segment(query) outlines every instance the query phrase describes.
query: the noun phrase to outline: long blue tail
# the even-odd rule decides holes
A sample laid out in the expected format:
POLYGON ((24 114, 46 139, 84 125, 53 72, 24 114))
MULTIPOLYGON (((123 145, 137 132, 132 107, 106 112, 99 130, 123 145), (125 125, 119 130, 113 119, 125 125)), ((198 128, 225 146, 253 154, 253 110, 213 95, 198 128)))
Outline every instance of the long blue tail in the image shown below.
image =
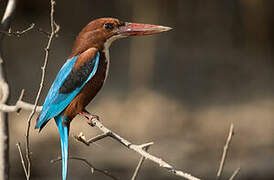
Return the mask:
POLYGON ((62 123, 67 121, 66 120, 65 116, 62 115, 64 114, 61 114, 55 117, 55 121, 57 125, 60 135, 61 142, 62 158, 62 174, 63 180, 66 180, 67 175, 67 171, 68 153, 68 141, 69 127, 69 123, 62 123))

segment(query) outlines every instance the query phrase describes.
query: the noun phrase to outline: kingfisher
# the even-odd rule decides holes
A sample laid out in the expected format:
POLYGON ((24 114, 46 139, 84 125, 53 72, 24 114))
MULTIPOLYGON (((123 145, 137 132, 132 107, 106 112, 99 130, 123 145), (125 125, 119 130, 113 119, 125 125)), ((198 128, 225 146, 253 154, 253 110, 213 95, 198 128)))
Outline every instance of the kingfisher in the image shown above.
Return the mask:
POLYGON ((116 40, 124 37, 146 35, 154 34, 170 30, 172 28, 163 26, 147 24, 124 22, 115 18, 99 18, 86 25, 78 35, 75 41, 70 55, 65 63, 60 70, 51 86, 45 99, 42 110, 37 119, 35 128, 40 132, 50 119, 54 118, 60 135, 62 159, 62 179, 66 180, 67 176, 68 150, 68 139, 70 126, 70 122, 79 114, 90 119, 99 117, 90 113, 85 108, 96 95, 102 87, 108 75, 110 61, 109 52, 110 45, 116 40))

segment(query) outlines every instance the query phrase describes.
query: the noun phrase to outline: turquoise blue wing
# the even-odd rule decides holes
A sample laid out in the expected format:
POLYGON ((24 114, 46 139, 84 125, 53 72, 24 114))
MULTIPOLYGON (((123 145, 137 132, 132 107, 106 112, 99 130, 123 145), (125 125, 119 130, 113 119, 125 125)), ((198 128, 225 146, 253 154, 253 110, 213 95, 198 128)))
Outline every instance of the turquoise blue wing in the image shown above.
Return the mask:
POLYGON ((65 63, 59 72, 48 93, 44 103, 43 107, 36 124, 36 128, 42 129, 45 124, 52 118, 56 116, 62 112, 76 96, 88 81, 93 77, 97 70, 99 62, 99 58, 100 54, 97 52, 96 56, 86 63, 76 71, 72 71, 73 68, 76 61, 79 57, 77 56, 70 59, 65 63))

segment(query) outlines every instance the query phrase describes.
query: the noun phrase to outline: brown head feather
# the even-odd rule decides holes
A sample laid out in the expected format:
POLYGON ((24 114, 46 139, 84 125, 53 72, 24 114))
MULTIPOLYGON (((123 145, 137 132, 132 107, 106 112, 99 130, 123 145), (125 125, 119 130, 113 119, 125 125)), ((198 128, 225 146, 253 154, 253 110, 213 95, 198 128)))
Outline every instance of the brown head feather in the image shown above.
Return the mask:
POLYGON ((82 29, 82 30, 78 35, 74 43, 74 44, 70 57, 76 56, 90 48, 96 48, 100 51, 103 50, 104 44, 105 43, 107 39, 116 34, 117 31, 119 27, 120 26, 124 24, 123 22, 115 18, 101 18, 92 21, 82 29), (110 29, 105 26, 108 24, 114 27, 110 29))

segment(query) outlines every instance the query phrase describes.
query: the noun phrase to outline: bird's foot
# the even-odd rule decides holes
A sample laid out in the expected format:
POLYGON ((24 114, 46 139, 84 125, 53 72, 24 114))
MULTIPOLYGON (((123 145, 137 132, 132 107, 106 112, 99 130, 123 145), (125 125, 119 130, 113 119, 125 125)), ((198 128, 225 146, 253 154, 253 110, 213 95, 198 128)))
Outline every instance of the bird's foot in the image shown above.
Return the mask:
POLYGON ((79 114, 87 118, 88 120, 88 124, 92 126, 93 128, 95 125, 93 121, 93 119, 95 119, 99 121, 100 121, 99 118, 99 117, 100 116, 91 114, 87 111, 84 111, 80 113, 79 114))
POLYGON ((95 115, 91 115, 91 118, 88 119, 88 124, 92 126, 93 127, 96 125, 94 121, 92 120, 97 119, 95 120, 100 121, 99 118, 99 116, 95 115))

